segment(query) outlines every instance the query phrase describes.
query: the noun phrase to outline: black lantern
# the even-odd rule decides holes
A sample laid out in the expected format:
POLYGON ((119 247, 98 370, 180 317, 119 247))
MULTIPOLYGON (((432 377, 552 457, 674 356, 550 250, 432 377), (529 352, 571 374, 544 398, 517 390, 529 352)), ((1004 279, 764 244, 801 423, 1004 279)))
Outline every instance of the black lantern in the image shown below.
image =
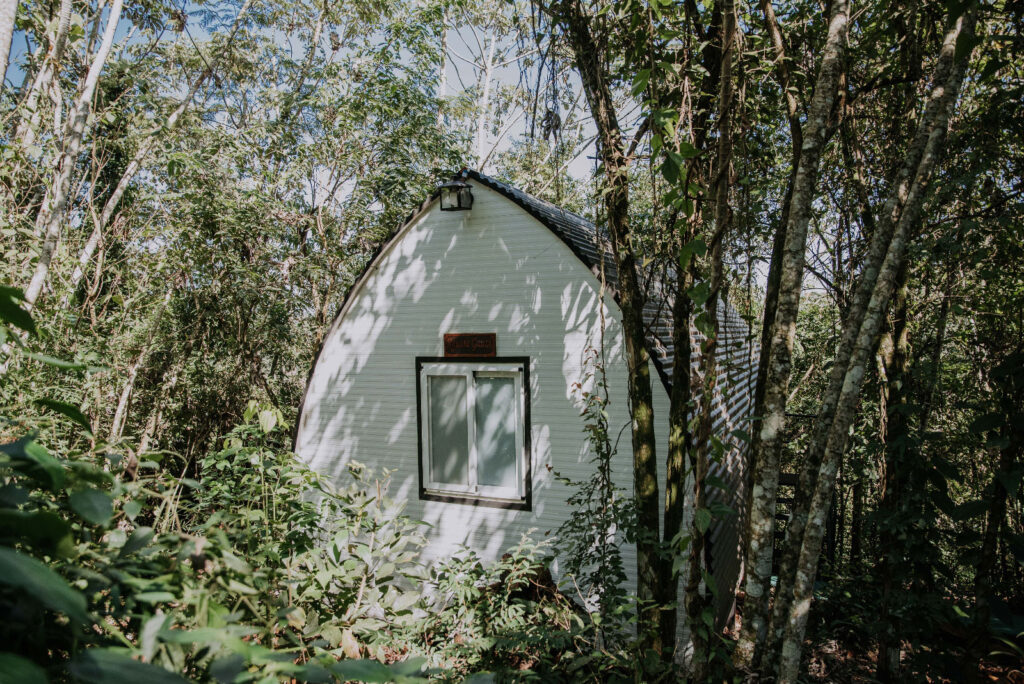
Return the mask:
POLYGON ((440 207, 442 211, 467 211, 471 209, 473 201, 473 196, 471 192, 471 186, 465 182, 457 179, 447 182, 440 186, 440 207))

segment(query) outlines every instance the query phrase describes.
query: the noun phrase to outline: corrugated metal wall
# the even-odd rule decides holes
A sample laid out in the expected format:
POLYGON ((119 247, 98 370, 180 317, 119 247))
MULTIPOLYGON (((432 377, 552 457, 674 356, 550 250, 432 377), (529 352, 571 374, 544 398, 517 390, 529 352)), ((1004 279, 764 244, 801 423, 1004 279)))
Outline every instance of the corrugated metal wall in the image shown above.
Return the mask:
MULTIPOLYGON (((600 343, 599 281, 553 232, 497 192, 475 184, 472 214, 440 212, 435 204, 410 223, 376 261, 346 304, 346 313, 330 330, 310 380, 296 437, 296 452, 316 469, 342 481, 352 460, 392 471, 390 495, 407 503, 406 514, 432 524, 426 560, 448 557, 469 546, 485 561, 495 560, 527 532, 540 539, 554 532, 573 511, 565 504, 570 491, 553 477, 552 470, 577 481, 590 476, 589 452, 580 415, 579 384, 586 376, 585 350, 600 343), (531 366, 533 510, 517 511, 419 500, 414 359, 418 356, 442 356, 441 339, 445 332, 497 332, 499 356, 530 356, 531 366)), ((731 611, 740 568, 740 545, 745 484, 745 444, 737 441, 713 470, 731 486, 728 492, 715 489, 708 494, 741 513, 712 523, 712 570, 720 591, 718 616, 722 624, 731 611)), ((723 307, 715 432, 721 436, 736 428, 747 430, 754 377, 746 323, 727 307, 723 307)), ((604 309, 606 366, 611 394, 609 423, 620 444, 614 473, 624 490, 632 494, 632 460, 620 313, 608 295, 604 309)), ((655 387, 654 398, 659 454, 667 442, 668 397, 655 387)), ((622 550, 631 585, 635 588, 635 548, 626 544, 622 550)), ((659 458, 659 481, 664 484, 664 458, 659 458)))

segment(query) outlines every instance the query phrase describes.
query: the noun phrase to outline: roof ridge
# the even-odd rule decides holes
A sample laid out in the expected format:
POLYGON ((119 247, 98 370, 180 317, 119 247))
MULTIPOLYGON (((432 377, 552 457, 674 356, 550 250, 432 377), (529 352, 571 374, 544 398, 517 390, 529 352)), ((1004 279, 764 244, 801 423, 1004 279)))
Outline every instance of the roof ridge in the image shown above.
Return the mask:
POLYGON ((526 199, 576 219, 596 232, 597 228, 596 224, 577 213, 529 193, 510 184, 468 167, 464 167, 453 178, 471 178, 505 192, 521 195, 526 199))

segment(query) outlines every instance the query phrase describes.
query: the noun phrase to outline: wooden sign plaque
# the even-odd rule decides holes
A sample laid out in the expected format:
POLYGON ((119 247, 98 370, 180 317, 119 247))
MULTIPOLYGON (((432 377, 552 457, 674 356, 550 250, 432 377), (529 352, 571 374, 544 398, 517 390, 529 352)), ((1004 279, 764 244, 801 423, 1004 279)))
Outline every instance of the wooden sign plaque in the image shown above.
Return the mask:
POLYGON ((496 357, 496 333, 453 333, 443 335, 444 357, 496 357))

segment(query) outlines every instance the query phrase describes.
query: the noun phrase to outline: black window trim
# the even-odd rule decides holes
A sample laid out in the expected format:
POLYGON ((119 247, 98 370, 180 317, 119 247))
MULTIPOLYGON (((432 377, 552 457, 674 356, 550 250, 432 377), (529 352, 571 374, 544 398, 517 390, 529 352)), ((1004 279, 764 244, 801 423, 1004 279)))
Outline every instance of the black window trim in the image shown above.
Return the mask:
POLYGON ((418 471, 419 495, 420 500, 459 504, 513 510, 532 511, 532 474, 533 466, 531 432, 530 356, 465 356, 463 357, 415 357, 418 471), (426 490, 424 482, 424 461, 422 416, 421 373, 424 365, 438 363, 465 364, 481 363, 506 364, 521 364, 523 374, 522 383, 524 395, 524 427, 523 444, 525 453, 524 476, 524 495, 520 501, 504 501, 484 498, 468 495, 440 494, 426 490))

